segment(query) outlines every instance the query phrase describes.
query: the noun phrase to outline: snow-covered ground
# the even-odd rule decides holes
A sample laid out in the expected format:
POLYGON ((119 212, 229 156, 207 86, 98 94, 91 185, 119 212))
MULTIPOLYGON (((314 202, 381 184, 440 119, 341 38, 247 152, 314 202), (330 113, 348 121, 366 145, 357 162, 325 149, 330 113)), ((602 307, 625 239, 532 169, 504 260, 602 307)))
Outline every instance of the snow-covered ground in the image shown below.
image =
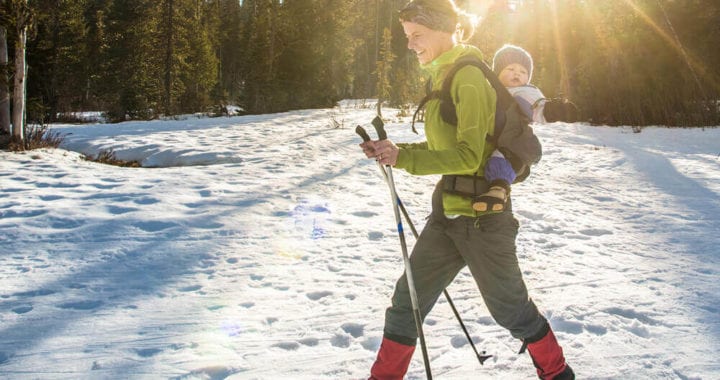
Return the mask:
MULTIPOLYGON (((342 108, 299 111, 272 115, 53 127, 67 136, 63 149, 34 151, 19 154, 0 151, 0 379, 360 379, 366 377, 380 341, 384 313, 396 279, 404 270, 388 192, 375 163, 361 155, 353 126, 370 122, 374 112, 346 102, 342 108), (146 168, 122 168, 89 162, 80 157, 112 149, 120 159, 140 160, 146 168)), ((720 379, 720 254, 720 130, 648 128, 633 134, 631 129, 556 123, 535 127, 544 144, 545 155, 529 180, 513 188, 515 214, 522 224, 517 247, 531 295, 551 322, 579 379, 720 379)), ((516 354, 521 344, 491 320, 468 273, 464 270, 448 289, 479 348, 495 356, 480 367, 446 301, 441 300, 426 320, 425 328, 433 372, 437 379, 534 379, 534 369, 528 356, 516 354)), ((419 229, 428 213, 430 193, 436 177, 413 177, 395 170, 398 191, 419 229)), ((387 120, 389 136, 398 142, 420 139, 409 131, 409 120, 387 120)), ((422 357, 417 353, 407 378, 424 379, 422 357)))

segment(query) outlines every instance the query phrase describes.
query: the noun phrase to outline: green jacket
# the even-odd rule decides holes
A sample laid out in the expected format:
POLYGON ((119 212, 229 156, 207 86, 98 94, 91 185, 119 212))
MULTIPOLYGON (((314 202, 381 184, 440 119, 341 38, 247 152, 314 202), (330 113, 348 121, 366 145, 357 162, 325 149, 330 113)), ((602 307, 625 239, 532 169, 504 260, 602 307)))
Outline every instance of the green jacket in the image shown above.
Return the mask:
MULTIPOLYGON (((439 107, 439 100, 435 99, 429 101, 426 106, 425 117, 425 127, 426 142, 411 144, 397 144, 400 149, 395 167, 403 169, 412 174, 421 175, 436 175, 440 174, 471 175, 477 172, 482 176, 486 161, 494 148, 486 142, 486 134, 492 134, 494 128, 496 93, 479 68, 472 66, 465 66, 456 73, 451 88, 451 95, 456 106, 458 125, 454 126, 444 122, 441 117, 439 107)), ((459 58, 470 54, 482 59, 480 50, 472 46, 460 44, 441 55, 431 62, 421 67, 430 73, 434 90, 439 90, 447 72, 459 58)), ((455 195, 443 194, 443 205, 446 215, 476 216, 480 214, 473 210, 469 199, 455 195)))

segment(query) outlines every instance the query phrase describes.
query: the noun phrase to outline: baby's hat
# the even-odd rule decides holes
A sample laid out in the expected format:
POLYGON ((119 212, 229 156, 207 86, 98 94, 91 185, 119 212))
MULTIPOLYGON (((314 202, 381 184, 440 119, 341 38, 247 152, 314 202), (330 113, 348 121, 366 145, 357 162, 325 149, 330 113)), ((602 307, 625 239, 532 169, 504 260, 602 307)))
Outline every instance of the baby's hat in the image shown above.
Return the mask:
POLYGON ((528 81, 532 78, 533 62, 531 55, 525 49, 514 45, 506 44, 496 52, 493 59, 493 70, 497 75, 506 67, 511 64, 516 63, 521 65, 527 69, 529 77, 528 81))

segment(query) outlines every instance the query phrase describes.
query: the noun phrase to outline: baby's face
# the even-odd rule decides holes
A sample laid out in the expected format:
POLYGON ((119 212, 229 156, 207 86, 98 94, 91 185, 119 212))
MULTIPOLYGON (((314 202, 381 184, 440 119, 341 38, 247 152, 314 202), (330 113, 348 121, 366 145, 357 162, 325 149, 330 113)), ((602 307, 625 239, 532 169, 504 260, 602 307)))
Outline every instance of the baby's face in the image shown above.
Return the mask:
POLYGON ((526 68, 521 65, 516 63, 512 63, 504 68, 498 75, 500 82, 506 87, 515 87, 524 85, 528 84, 529 80, 529 74, 526 68))

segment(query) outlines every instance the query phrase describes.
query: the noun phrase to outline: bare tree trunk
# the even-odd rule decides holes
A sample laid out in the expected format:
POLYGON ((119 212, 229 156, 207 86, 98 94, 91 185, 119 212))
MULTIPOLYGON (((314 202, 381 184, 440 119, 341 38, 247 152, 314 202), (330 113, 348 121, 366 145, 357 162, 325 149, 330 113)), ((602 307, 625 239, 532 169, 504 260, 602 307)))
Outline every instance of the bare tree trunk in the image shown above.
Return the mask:
POLYGON ((174 26, 174 0, 166 0, 166 23, 167 23, 165 55, 165 111, 166 115, 174 115, 174 110, 172 110, 172 100, 173 60, 174 50, 173 52, 174 26))
POLYGON ((0 130, 3 130, 9 133, 11 132, 10 125, 10 100, 8 82, 6 71, 8 63, 7 38, 6 29, 0 25, 0 130))
POLYGON ((27 34, 27 26, 22 26, 18 32, 18 38, 16 42, 15 55, 15 70, 12 119, 13 123, 13 136, 20 141, 24 140, 24 125, 25 109, 26 69, 25 54, 27 34))

